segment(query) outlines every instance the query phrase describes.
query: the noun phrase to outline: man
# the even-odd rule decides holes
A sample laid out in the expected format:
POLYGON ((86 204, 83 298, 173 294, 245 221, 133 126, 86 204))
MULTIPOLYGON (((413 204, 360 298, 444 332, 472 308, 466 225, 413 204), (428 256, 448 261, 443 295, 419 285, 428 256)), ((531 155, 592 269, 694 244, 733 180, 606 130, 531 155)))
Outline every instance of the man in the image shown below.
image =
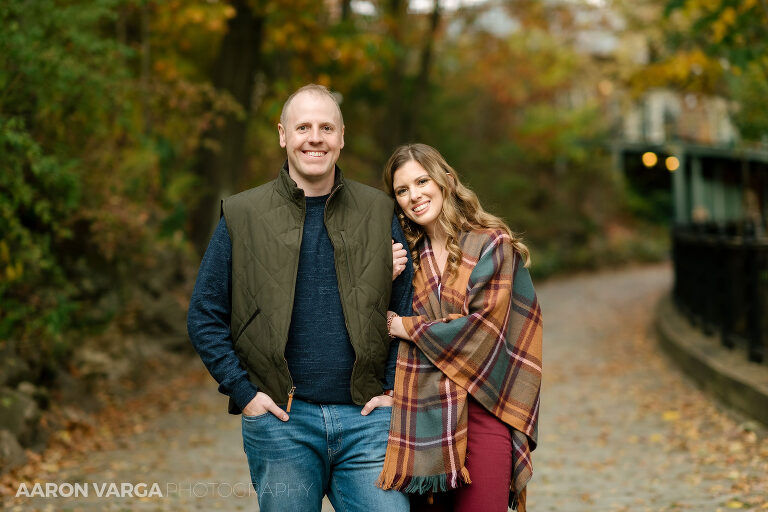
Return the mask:
POLYGON ((229 413, 242 413, 242 435, 251 475, 261 511, 320 511, 323 496, 327 494, 336 510, 376 512, 408 510, 408 499, 400 493, 378 489, 375 483, 382 468, 390 421, 396 345, 388 338, 385 317, 387 309, 410 315, 412 267, 404 249, 393 242, 406 242, 394 215, 393 202, 382 192, 344 178, 336 163, 344 144, 344 127, 340 108, 326 87, 309 84, 296 92, 285 102, 278 127, 280 146, 286 149, 287 159, 277 179, 223 200, 222 216, 202 261, 188 313, 188 330, 192 342, 223 393, 230 396, 229 413))

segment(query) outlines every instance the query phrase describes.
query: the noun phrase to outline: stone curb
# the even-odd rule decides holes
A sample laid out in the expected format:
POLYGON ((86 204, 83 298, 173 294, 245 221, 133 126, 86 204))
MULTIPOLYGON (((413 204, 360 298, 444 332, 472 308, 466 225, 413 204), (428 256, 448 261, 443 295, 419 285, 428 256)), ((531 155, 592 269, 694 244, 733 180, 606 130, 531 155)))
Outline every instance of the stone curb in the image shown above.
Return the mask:
POLYGON ((665 295, 657 306, 655 321, 661 347, 682 370, 701 388, 710 393, 727 405, 759 421, 768 426, 768 365, 749 362, 744 348, 727 349, 720 344, 719 336, 708 336, 693 327, 674 305, 670 295, 665 295))

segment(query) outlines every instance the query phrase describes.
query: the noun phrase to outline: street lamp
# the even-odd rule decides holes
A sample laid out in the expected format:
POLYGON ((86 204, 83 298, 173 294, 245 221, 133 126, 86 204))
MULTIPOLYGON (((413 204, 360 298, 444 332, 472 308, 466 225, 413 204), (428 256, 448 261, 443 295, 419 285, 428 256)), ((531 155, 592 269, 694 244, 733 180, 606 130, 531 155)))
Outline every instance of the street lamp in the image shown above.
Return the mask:
POLYGON ((669 172, 673 172, 677 170, 678 169, 680 164, 678 158, 674 156, 670 156, 665 159, 665 165, 669 172))
POLYGON ((645 166, 649 168, 653 167, 657 164, 658 160, 657 155, 653 152, 645 152, 642 156, 642 161, 645 166))

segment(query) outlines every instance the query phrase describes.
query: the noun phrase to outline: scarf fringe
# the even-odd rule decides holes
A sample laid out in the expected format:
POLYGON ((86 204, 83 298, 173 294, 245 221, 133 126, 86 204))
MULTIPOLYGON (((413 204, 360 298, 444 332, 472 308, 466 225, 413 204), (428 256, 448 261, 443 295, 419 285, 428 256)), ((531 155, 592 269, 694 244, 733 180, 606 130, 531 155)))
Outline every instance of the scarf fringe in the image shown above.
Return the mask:
POLYGON ((466 484, 470 484, 472 483, 470 477, 468 469, 466 467, 462 467, 461 472, 461 483, 466 484))
MULTIPOLYGON (((412 493, 425 494, 431 492, 445 492, 455 487, 448 485, 448 475, 444 474, 427 476, 415 476, 410 478, 392 472, 382 471, 375 485, 383 489, 396 489, 407 494, 412 493)), ((462 467, 459 474, 456 487, 472 483, 467 467, 462 467)))
POLYGON ((526 512, 527 491, 527 487, 518 492, 510 492, 509 508, 518 512, 526 512))
POLYGON ((413 493, 424 494, 430 492, 446 492, 446 487, 447 475, 441 474, 442 475, 437 475, 421 477, 412 477, 408 485, 401 491, 405 493, 413 493))
POLYGON ((376 482, 376 486, 384 490, 394 489, 394 481, 397 476, 393 471, 388 473, 385 469, 379 476, 376 482))
POLYGON ((385 459, 382 471, 377 479, 376 486, 384 490, 393 489, 398 488, 403 482, 405 478, 404 475, 398 473, 395 458, 393 455, 393 451, 388 447, 385 454, 385 459))

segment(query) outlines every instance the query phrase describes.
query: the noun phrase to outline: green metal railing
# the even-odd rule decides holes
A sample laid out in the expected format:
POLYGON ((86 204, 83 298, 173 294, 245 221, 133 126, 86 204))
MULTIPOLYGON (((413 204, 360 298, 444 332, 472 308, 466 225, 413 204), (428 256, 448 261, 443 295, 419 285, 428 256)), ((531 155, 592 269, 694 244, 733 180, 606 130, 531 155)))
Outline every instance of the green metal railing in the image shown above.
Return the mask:
POLYGON ((762 362, 766 360, 768 308, 768 239, 756 237, 753 225, 742 223, 725 224, 699 224, 675 228, 672 235, 675 282, 673 295, 677 306, 693 324, 700 326, 709 335, 719 333, 722 342, 727 348, 744 347, 749 361, 762 362))

